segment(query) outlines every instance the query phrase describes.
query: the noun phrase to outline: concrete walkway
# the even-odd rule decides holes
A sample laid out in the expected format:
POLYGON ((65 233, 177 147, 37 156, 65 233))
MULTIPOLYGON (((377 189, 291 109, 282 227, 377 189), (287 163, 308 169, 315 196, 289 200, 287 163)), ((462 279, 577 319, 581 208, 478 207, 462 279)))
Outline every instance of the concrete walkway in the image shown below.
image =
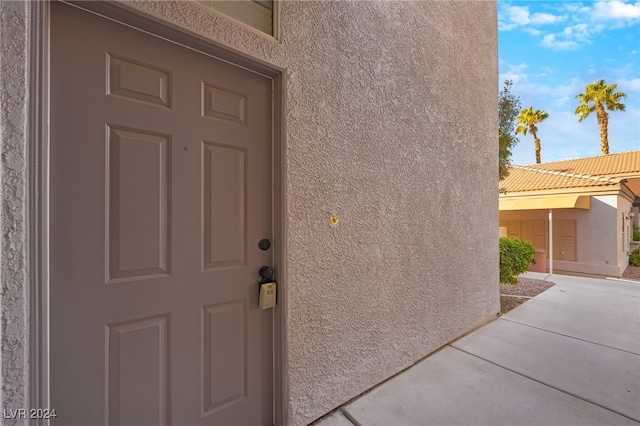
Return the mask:
MULTIPOLYGON (((496 320, 447 346, 318 422, 322 426, 383 425, 388 426, 445 425, 640 425, 640 282, 554 275, 546 279, 557 285, 496 320)), ((525 277, 544 279, 546 274, 526 273, 525 277)))

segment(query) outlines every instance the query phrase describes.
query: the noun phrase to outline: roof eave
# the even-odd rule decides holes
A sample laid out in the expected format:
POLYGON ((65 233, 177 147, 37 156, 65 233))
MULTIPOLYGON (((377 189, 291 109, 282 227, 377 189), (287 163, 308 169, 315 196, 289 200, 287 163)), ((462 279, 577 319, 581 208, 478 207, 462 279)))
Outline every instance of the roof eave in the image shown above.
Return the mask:
MULTIPOLYGON (((606 186, 596 187, 563 188, 556 189, 510 192, 502 193, 498 194, 500 198, 511 198, 534 197, 538 197, 548 195, 571 195, 575 194, 600 196, 605 195, 618 195, 622 193, 620 183, 606 186)), ((626 191, 631 195, 631 191, 625 186, 626 191)))

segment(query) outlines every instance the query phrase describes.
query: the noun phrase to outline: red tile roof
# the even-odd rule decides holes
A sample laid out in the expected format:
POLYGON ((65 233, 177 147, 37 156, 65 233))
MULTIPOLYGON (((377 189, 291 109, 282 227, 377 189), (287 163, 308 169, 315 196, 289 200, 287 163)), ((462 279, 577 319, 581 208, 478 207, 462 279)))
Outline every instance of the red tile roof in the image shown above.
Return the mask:
POLYGON ((509 174, 504 180, 500 182, 500 189, 503 193, 561 189, 615 186, 620 182, 620 178, 612 178, 547 170, 525 166, 512 166, 509 170, 509 174))
POLYGON ((633 151, 568 160, 531 165, 527 167, 538 169, 551 170, 559 172, 575 173, 596 176, 606 176, 611 177, 625 175, 636 175, 640 176, 640 150, 633 151))
POLYGON ((523 166, 511 166, 509 176, 500 182, 501 193, 580 188, 614 186, 626 178, 630 187, 636 185, 640 179, 640 150, 605 155, 523 166))

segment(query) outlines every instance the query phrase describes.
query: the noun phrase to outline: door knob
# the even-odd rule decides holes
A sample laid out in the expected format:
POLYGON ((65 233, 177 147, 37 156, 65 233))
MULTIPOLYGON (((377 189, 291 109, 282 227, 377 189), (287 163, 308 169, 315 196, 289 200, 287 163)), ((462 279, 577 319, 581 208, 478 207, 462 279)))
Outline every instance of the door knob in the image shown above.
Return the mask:
POLYGON ((271 244, 269 240, 267 239, 261 239, 258 245, 260 249, 264 251, 269 249, 271 244))
POLYGON ((259 271, 259 274, 261 278, 261 283, 264 283, 268 282, 273 281, 274 272, 272 268, 267 266, 262 266, 259 271))

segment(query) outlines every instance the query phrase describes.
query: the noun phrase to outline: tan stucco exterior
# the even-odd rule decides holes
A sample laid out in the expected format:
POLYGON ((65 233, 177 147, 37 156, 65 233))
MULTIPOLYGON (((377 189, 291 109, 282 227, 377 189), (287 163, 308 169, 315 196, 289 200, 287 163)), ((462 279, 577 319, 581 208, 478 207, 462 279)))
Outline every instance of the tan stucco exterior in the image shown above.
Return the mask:
MULTIPOLYGON (((553 220, 575 220, 577 229, 576 243, 577 247, 577 256, 576 261, 569 261, 554 259, 553 264, 554 271, 562 271, 613 276, 620 276, 628 265, 630 234, 622 231, 623 219, 626 227, 630 222, 629 215, 631 208, 630 194, 621 194, 614 190, 612 193, 604 195, 582 195, 590 197, 590 209, 553 209, 553 220)), ((549 258, 548 235, 548 228, 549 210, 500 211, 500 226, 507 226, 509 221, 534 220, 541 220, 545 222, 546 247, 535 247, 546 250, 549 258)))
MULTIPOLYGON (((286 422, 304 425, 398 372, 495 315, 499 312, 497 225, 497 44, 496 5, 494 1, 454 2, 424 1, 282 2, 279 41, 224 19, 190 1, 131 1, 126 6, 285 71, 283 159, 286 186, 284 195, 285 269, 277 272, 286 292, 284 344, 286 422), (328 224, 331 213, 339 216, 338 226, 328 224)), ((2 143, 2 209, 1 214, 2 408, 28 407, 27 392, 29 260, 26 132, 28 2, 0 2, 2 29, 0 35, 0 86, 2 143)))

